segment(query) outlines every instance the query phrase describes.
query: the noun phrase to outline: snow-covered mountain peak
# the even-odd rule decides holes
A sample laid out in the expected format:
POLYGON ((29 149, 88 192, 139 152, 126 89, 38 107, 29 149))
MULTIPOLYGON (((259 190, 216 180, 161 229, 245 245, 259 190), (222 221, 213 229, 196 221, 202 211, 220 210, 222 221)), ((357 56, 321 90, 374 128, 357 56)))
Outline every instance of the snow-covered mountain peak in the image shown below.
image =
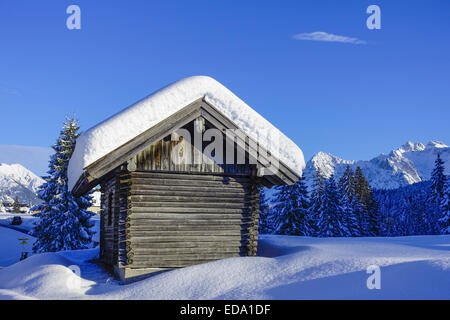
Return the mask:
POLYGON ((430 141, 426 146, 426 148, 448 148, 449 146, 443 143, 444 142, 436 141, 430 141))
POLYGON ((422 151, 427 147, 423 144, 419 142, 418 143, 414 143, 409 141, 398 149, 393 152, 397 151, 401 153, 407 152, 422 151))
POLYGON ((400 147, 387 154, 382 154, 368 161, 364 161, 344 160, 327 153, 321 152, 317 153, 307 164, 305 171, 305 176, 309 184, 317 170, 320 170, 324 176, 328 177, 334 174, 338 179, 348 164, 354 171, 359 165, 373 187, 381 189, 392 189, 418 182, 429 180, 431 172, 434 166, 434 162, 439 152, 446 165, 446 172, 450 174, 450 148, 442 142, 437 141, 433 141, 425 145, 419 142, 408 142, 400 147))
POLYGON ((35 204, 40 202, 36 195, 39 186, 43 184, 44 180, 36 175, 32 172, 19 164, 11 164, 11 165, 2 163, 0 166, 0 201, 10 202, 14 201, 15 197, 17 196, 20 202, 35 204))

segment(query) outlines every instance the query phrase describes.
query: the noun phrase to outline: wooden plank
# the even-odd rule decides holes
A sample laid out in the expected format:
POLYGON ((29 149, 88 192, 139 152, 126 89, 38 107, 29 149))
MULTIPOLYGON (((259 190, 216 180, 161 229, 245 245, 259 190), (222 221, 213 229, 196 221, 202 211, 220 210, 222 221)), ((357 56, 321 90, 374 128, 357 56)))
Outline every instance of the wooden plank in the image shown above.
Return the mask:
POLYGON ((191 226, 197 226, 200 228, 207 228, 217 226, 240 225, 245 226, 249 225, 253 225, 254 221, 253 217, 245 218, 241 217, 237 219, 228 218, 224 219, 201 219, 203 220, 189 218, 183 219, 171 220, 173 219, 132 219, 130 218, 128 222, 121 222, 127 225, 125 226, 128 228, 135 226, 140 226, 144 227, 149 226, 161 227, 170 226, 178 227, 191 226))
POLYGON ((177 254, 179 255, 171 254, 159 254, 161 255, 155 254, 154 255, 148 254, 134 254, 133 261, 136 263, 142 262, 144 263, 148 261, 150 262, 163 261, 193 261, 215 259, 223 259, 231 257, 239 257, 241 253, 237 252, 225 252, 223 253, 205 253, 203 254, 199 253, 177 254))
POLYGON ((225 219, 237 219, 252 218, 251 214, 242 209, 227 209, 219 210, 216 208, 215 210, 202 208, 203 209, 195 209, 191 208, 188 210, 181 208, 154 208, 156 210, 147 210, 152 208, 145 208, 145 210, 137 210, 141 208, 135 208, 127 210, 127 218, 136 219, 179 219, 183 220, 190 219, 204 220, 210 219, 214 220, 225 219))
POLYGON ((162 179, 185 180, 196 180, 213 181, 222 182, 225 178, 231 182, 239 183, 240 182, 250 182, 248 175, 243 175, 227 176, 208 173, 199 174, 195 173, 185 173, 169 172, 171 173, 157 172, 135 171, 130 174, 131 177, 136 178, 145 178, 162 179))
POLYGON ((181 261, 171 261, 139 262, 141 261, 136 262, 128 263, 128 266, 132 268, 174 268, 185 267, 209 262, 217 260, 218 259, 208 259, 207 260, 203 260, 181 261))
POLYGON ((190 193, 186 195, 181 195, 176 192, 165 192, 167 193, 160 192, 160 193, 149 195, 132 195, 127 198, 132 204, 136 203, 157 202, 200 202, 219 203, 223 202, 230 203, 245 203, 251 200, 249 195, 243 194, 234 194, 230 195, 225 193, 226 194, 214 193, 201 193, 200 195, 197 193, 190 193))
MULTIPOLYGON (((141 248, 133 249, 132 253, 136 256, 143 255, 169 255, 190 254, 217 254, 219 248, 213 247, 184 247, 186 248, 180 247, 182 248, 141 248)), ((220 248, 220 253, 233 253, 238 254, 247 252, 247 247, 241 247, 235 246, 237 247, 224 247, 220 248)))
MULTIPOLYGON (((182 235, 178 236, 156 236, 136 237, 132 237, 128 239, 132 243, 137 243, 135 244, 150 242, 177 242, 184 241, 203 242, 226 241, 240 241, 245 240, 251 238, 245 238, 241 235, 231 236, 230 235, 224 236, 185 236, 182 235)), ((253 239, 256 240, 258 239, 253 239)))
POLYGON ((231 230, 237 230, 239 231, 244 230, 248 230, 248 225, 234 224, 224 224, 226 225, 218 224, 199 225, 191 224, 187 224, 161 225, 149 224, 145 225, 139 224, 138 225, 128 226, 126 230, 132 233, 136 231, 157 231, 161 232, 180 231, 194 231, 196 230, 201 231, 205 231, 205 228, 210 231, 231 230))
POLYGON ((222 212, 226 209, 244 209, 250 207, 250 201, 216 201, 213 197, 208 200, 198 201, 197 202, 189 200, 190 201, 171 201, 171 199, 167 199, 166 201, 152 202, 133 201, 128 207, 129 208, 137 211, 160 212, 174 212, 173 209, 177 209, 177 213, 179 208, 183 208, 188 211, 191 211, 191 209, 202 212, 205 212, 204 209, 210 210, 206 212, 211 212, 212 209, 221 209, 219 210, 213 210, 222 212), (158 210, 163 209, 164 211, 158 210))
POLYGON ((213 230, 208 229, 206 230, 169 230, 171 231, 164 230, 160 231, 152 230, 137 230, 127 229, 127 239, 135 237, 139 238, 163 236, 171 237, 180 236, 180 237, 187 236, 200 236, 204 237, 215 236, 237 236, 248 237, 253 234, 252 231, 246 230, 227 229, 213 230))
POLYGON ((218 185, 214 186, 195 186, 191 185, 185 186, 172 186, 168 187, 165 185, 158 185, 142 184, 140 185, 131 185, 126 187, 127 191, 128 189, 130 193, 144 193, 147 191, 151 191, 184 192, 182 191, 189 192, 196 192, 194 191, 203 192, 220 192, 224 194, 235 193, 245 193, 249 188, 249 186, 244 186, 241 188, 236 188, 232 187, 230 188, 225 185, 223 186, 218 185))
POLYGON ((130 249, 131 250, 135 250, 138 248, 156 248, 154 249, 163 248, 195 248, 199 249, 206 248, 216 248, 216 250, 220 250, 223 248, 234 248, 239 247, 248 248, 249 244, 249 241, 240 239, 238 240, 229 240, 223 241, 222 239, 218 241, 204 241, 200 242, 196 241, 192 241, 188 242, 184 241, 157 242, 144 239, 140 239, 139 241, 127 240, 125 242, 130 249))
POLYGON ((172 179, 145 178, 137 178, 133 177, 131 183, 134 186, 147 185, 178 186, 185 186, 214 187, 237 188, 242 188, 246 186, 249 186, 249 182, 242 182, 242 183, 230 181, 219 182, 219 181, 196 180, 182 179, 178 180, 172 179))

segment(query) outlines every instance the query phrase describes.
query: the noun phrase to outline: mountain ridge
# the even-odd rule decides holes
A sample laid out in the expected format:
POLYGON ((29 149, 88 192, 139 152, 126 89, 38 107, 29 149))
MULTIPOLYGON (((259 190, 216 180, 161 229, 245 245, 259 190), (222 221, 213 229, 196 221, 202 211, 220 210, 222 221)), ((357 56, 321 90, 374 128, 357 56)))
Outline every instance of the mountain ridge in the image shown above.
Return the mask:
POLYGON ((431 141, 426 145, 420 142, 415 143, 408 141, 408 142, 387 154, 382 154, 370 160, 345 160, 328 153, 323 152, 319 152, 312 157, 307 163, 304 173, 308 186, 311 186, 313 177, 318 169, 328 178, 332 173, 339 178, 345 170, 347 164, 354 170, 359 166, 373 188, 380 189, 394 189, 419 182, 429 180, 438 152, 446 163, 446 173, 450 174, 450 147, 439 141, 431 141))
POLYGON ((40 203, 41 201, 37 196, 37 192, 40 185, 42 185, 45 181, 29 170, 20 164, 10 164, 0 163, 0 201, 10 203, 14 201, 15 197, 17 197, 21 203, 27 203, 33 205, 40 203))

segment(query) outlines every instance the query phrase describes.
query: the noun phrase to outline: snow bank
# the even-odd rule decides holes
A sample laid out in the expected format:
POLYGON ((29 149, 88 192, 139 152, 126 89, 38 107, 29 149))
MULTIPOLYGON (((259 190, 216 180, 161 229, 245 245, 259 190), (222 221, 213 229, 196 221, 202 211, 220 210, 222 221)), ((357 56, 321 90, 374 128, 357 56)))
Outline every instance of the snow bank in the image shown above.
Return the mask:
MULTIPOLYGON (((35 240, 35 238, 15 230, 0 226, 0 267, 5 267, 16 263, 20 260, 22 249, 28 252, 32 252, 32 245, 35 240), (19 238, 28 238, 29 240, 27 245, 25 245, 23 249, 22 246, 20 243, 19 238)), ((0 288, 2 287, 0 280, 0 288)))
POLYGON ((83 169, 104 156, 178 111, 193 102, 203 97, 209 103, 230 119, 246 134, 256 140, 265 148, 299 175, 301 175, 305 164, 302 151, 287 137, 265 119, 217 81, 209 77, 203 76, 195 76, 178 81, 156 92, 88 130, 78 138, 75 150, 69 164, 68 176, 69 180, 69 186, 71 190, 82 173, 83 169))
POLYGON ((98 250, 83 250, 82 255, 77 251, 72 251, 71 255, 75 257, 71 260, 62 253, 46 253, 35 255, 12 266, 4 268, 0 270, 0 298, 6 299, 11 298, 44 299, 82 299, 90 288, 95 282, 81 278, 74 273, 75 268, 79 263, 94 258, 98 250))
POLYGON ((163 273, 130 285, 121 285, 115 281, 99 267, 89 261, 99 253, 95 250, 87 250, 37 255, 7 268, 0 269, 0 298, 19 299, 202 299, 450 299, 450 289, 448 281, 450 274, 450 236, 423 236, 392 238, 332 238, 324 239, 283 236, 263 236, 260 243, 259 256, 226 259, 163 273), (366 271, 367 267, 375 264, 381 267, 381 290, 369 290, 366 285, 368 275, 366 271), (82 277, 72 278, 70 265, 79 265, 82 277), (78 287, 66 285, 78 279, 78 287))

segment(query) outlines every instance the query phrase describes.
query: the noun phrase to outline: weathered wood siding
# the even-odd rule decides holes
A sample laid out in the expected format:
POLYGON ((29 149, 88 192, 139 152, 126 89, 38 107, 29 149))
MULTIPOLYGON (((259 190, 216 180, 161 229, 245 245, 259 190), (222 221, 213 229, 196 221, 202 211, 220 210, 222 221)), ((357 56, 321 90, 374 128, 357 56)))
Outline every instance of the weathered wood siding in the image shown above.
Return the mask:
POLYGON ((121 192, 127 193, 127 208, 120 211, 125 215, 126 265, 132 268, 147 267, 164 268, 181 267, 224 258, 256 254, 259 199, 258 190, 249 175, 226 176, 210 174, 194 174, 166 173, 154 171, 136 171, 121 175, 121 192))
POLYGON ((101 184, 101 206, 100 229, 100 257, 105 264, 112 266, 126 262, 125 247, 125 232, 124 215, 121 210, 127 208, 127 193, 122 191, 120 176, 125 172, 126 168, 125 166, 121 166, 105 178, 101 184))
MULTIPOLYGON (((256 164, 251 164, 248 155, 232 143, 233 159, 227 164, 227 153, 230 147, 224 138, 223 145, 223 163, 217 163, 203 155, 204 148, 211 142, 204 142, 200 151, 175 133, 160 140, 134 155, 132 159, 104 177, 102 183, 101 256, 106 265, 132 269, 147 268, 171 268, 182 267, 230 257, 256 255, 259 215, 259 194, 256 173, 256 164), (194 160, 194 154, 200 155, 201 162, 196 164, 194 160)), ((194 130, 204 130, 193 121, 184 128, 193 134, 194 130)), ((212 125, 200 121, 200 125, 212 125)))
MULTIPOLYGON (((162 139, 148 147, 133 157, 132 162, 136 170, 141 171, 161 171, 184 172, 192 173, 192 172, 215 173, 240 174, 251 174, 251 170, 254 166, 249 163, 248 155, 233 142, 232 145, 233 153, 230 160, 227 159, 227 148, 230 149, 230 141, 224 138, 222 142, 222 158, 220 163, 214 162, 210 155, 204 155, 203 151, 207 145, 212 142, 207 141, 203 141, 201 150, 194 147, 194 143, 187 141, 181 136, 174 139, 171 135, 162 139), (201 160, 195 162, 195 158, 201 160)), ((190 133, 192 139, 194 139, 194 133, 193 122, 184 128, 190 133)), ((210 125, 207 121, 206 125, 210 125)))

